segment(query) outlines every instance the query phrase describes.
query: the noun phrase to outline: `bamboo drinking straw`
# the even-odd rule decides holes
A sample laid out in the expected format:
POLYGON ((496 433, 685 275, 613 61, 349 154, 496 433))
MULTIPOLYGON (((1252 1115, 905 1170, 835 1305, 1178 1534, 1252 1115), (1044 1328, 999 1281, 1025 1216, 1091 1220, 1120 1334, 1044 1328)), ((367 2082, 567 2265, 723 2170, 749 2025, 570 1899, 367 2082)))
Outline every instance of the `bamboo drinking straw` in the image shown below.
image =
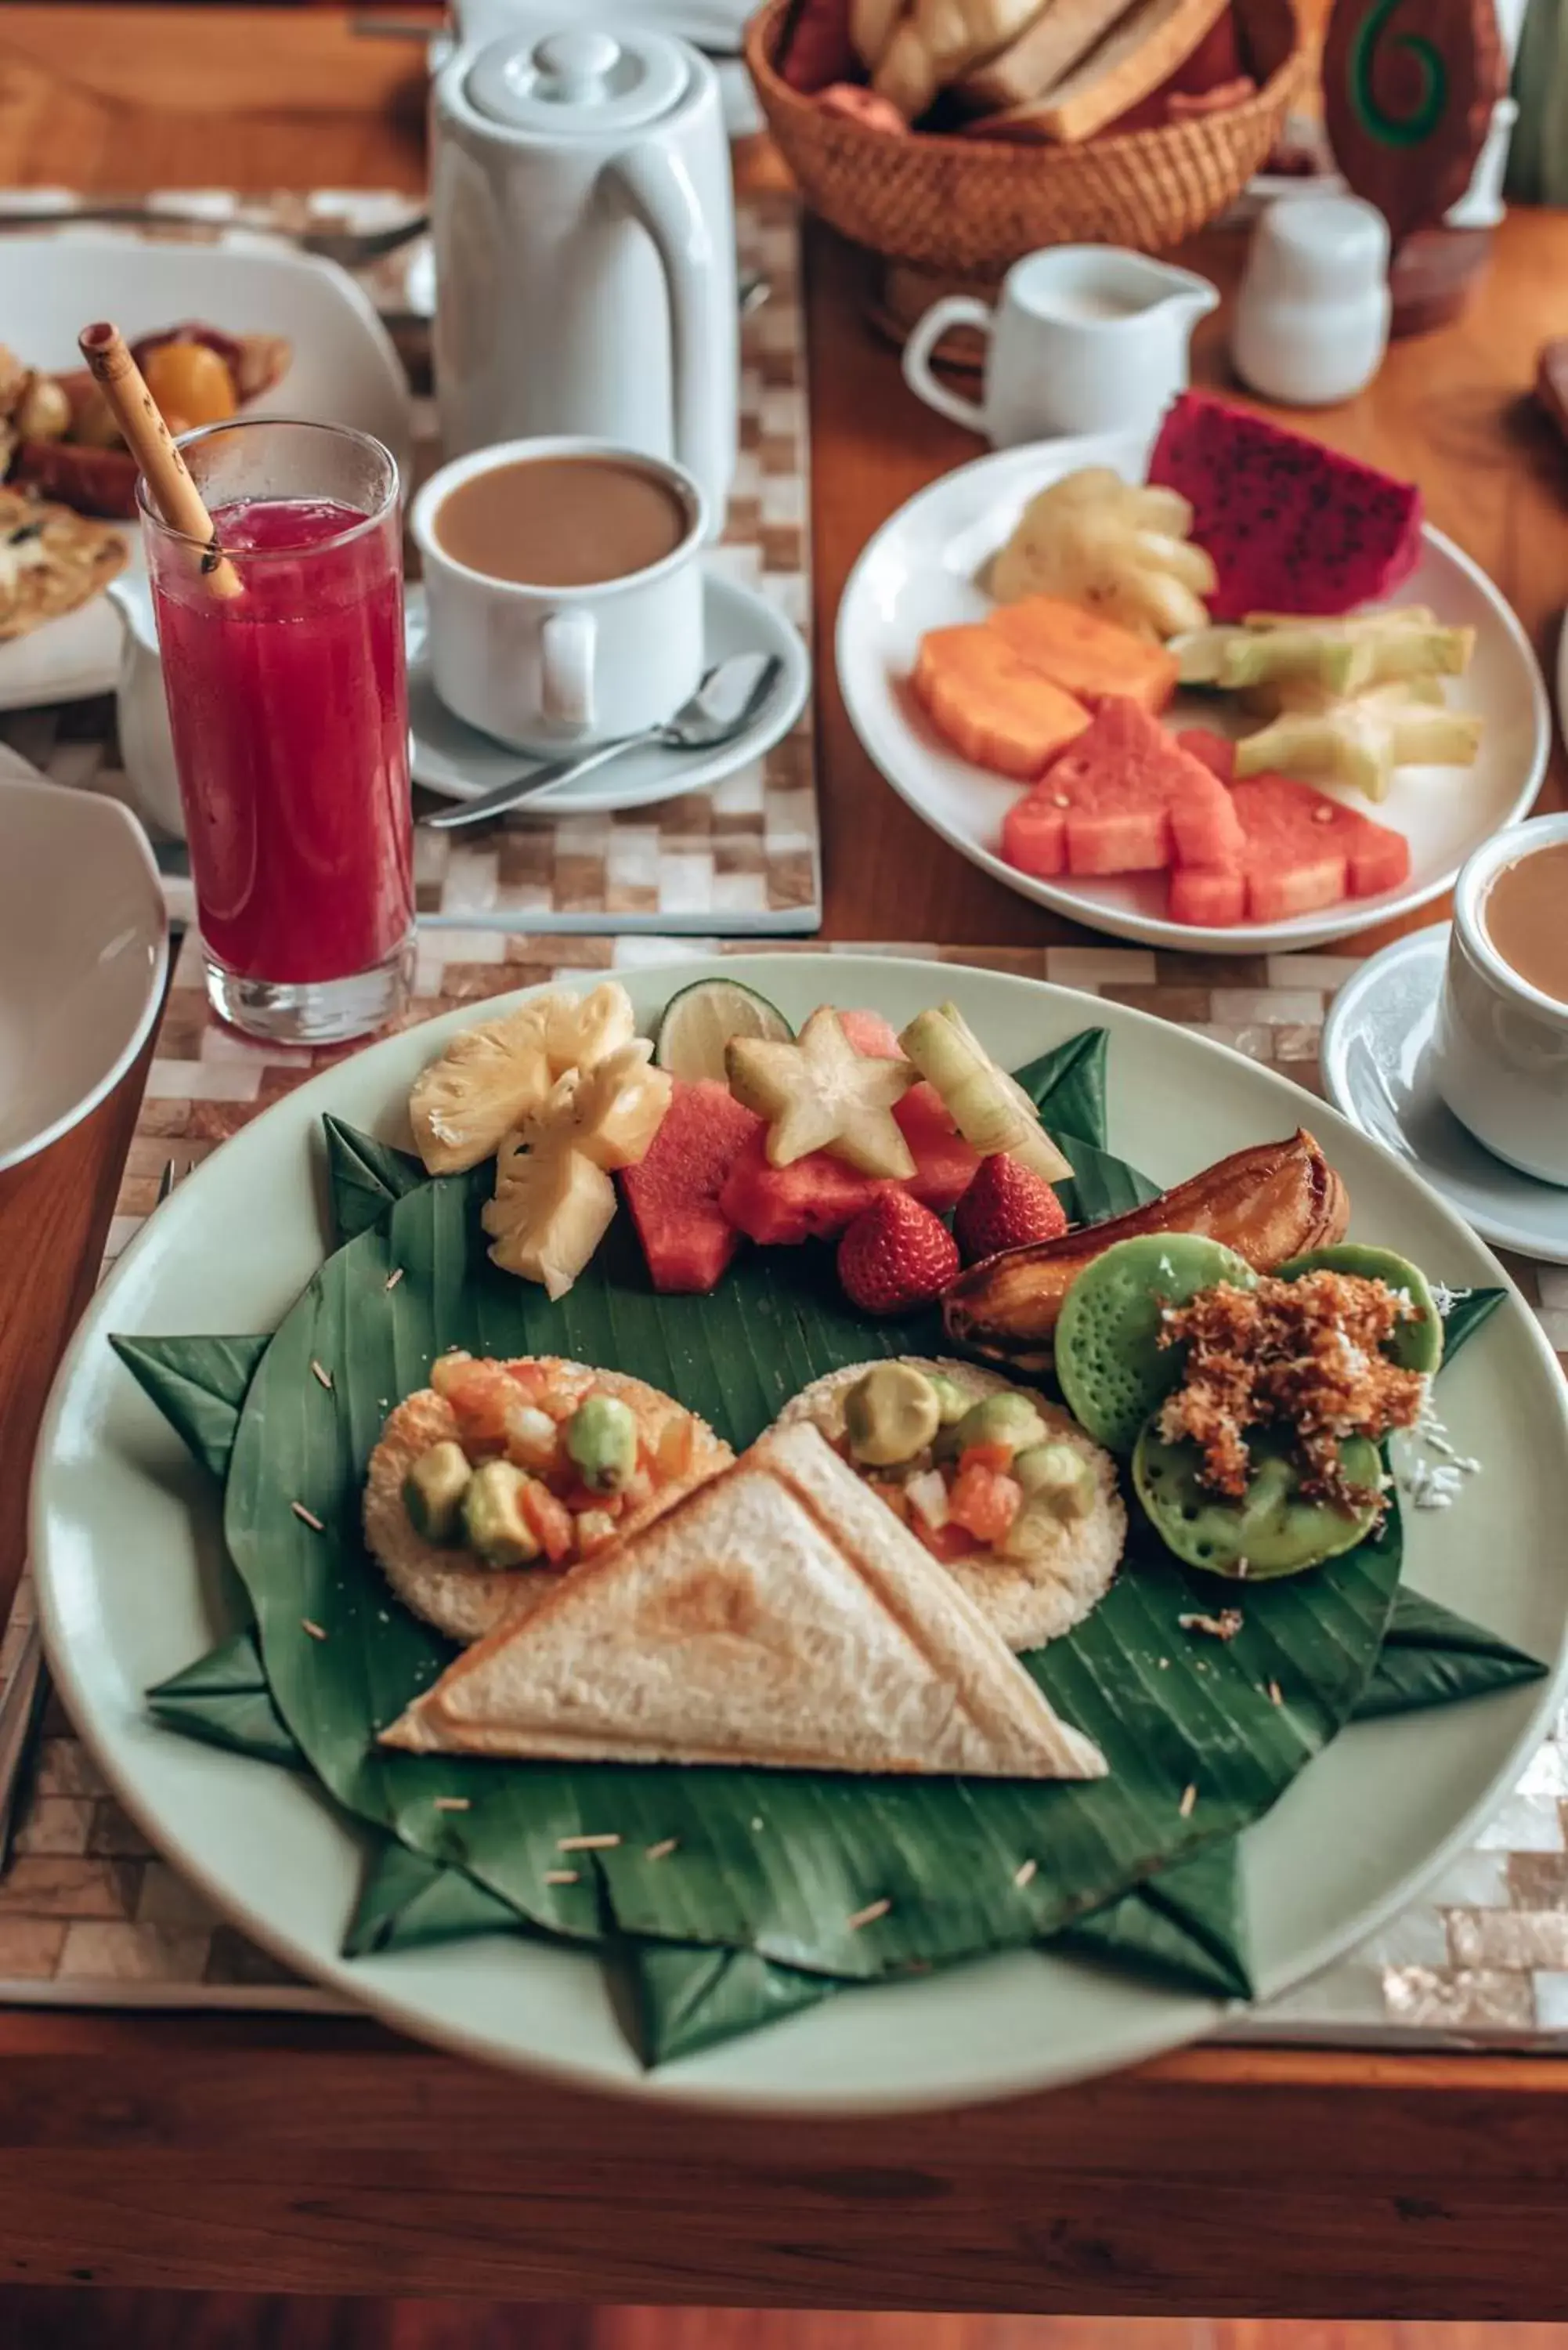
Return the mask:
POLYGON ((85 327, 78 338, 78 347, 150 487, 154 504, 168 526, 200 545, 199 571, 210 593, 219 600, 230 600, 244 592, 240 577, 219 546, 214 527, 198 490, 135 361, 118 328, 107 321, 85 327))

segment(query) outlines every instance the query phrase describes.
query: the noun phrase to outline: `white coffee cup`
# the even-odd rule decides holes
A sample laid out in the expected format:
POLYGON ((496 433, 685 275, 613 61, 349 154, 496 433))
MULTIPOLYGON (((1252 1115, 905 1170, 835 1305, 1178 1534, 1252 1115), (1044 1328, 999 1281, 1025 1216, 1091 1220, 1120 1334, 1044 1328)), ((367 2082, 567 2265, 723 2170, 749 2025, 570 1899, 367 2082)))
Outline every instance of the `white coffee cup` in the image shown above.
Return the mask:
POLYGON ((662 723, 696 691, 703 670, 703 577, 700 552, 708 525, 707 503, 693 477, 675 463, 602 440, 555 436, 499 443, 451 463, 433 475, 415 497, 409 524, 422 561, 430 657, 435 690, 442 703, 468 723, 520 750, 544 753, 614 740, 662 723), (436 536, 439 513, 452 493, 476 477, 521 462, 597 457, 638 468, 660 480, 682 502, 686 533, 674 551, 642 570, 587 586, 543 587, 492 577, 453 558, 436 536))
POLYGON ((1568 838, 1568 813, 1531 819, 1497 834, 1471 856, 1456 884, 1454 920, 1432 1045, 1434 1082, 1450 1110, 1492 1154, 1542 1181, 1568 1186, 1568 1006, 1533 986, 1505 962, 1485 928, 1485 902, 1490 885, 1502 868, 1520 858, 1568 838))
POLYGON ((1208 279, 1131 250, 1084 244, 1042 249, 1010 268, 994 307, 963 294, 940 299, 917 323, 904 348, 903 373, 910 389, 939 413, 1005 448, 1042 438, 1156 425, 1172 398, 1189 383, 1189 342, 1196 320, 1218 306, 1219 294, 1208 279), (933 375, 929 358, 941 337, 955 326, 971 326, 988 337, 983 400, 978 403, 952 390, 933 375))

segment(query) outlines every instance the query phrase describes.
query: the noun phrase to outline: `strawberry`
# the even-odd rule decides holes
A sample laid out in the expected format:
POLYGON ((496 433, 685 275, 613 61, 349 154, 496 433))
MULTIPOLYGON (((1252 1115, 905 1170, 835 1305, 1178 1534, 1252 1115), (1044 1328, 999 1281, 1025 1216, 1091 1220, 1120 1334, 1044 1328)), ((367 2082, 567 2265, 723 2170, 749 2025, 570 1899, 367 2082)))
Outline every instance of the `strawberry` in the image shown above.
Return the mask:
POLYGON ((936 1299, 960 1270, 960 1253, 950 1233, 936 1215, 898 1189, 888 1187, 851 1221, 839 1243, 836 1261, 839 1279, 850 1300, 868 1314, 888 1315, 936 1299))
POLYGON ((954 1232, 965 1262, 971 1264, 998 1253, 1028 1243, 1054 1239, 1067 1230, 1067 1220, 1052 1185, 1007 1154, 1000 1153, 984 1158, 960 1201, 954 1219, 954 1232))

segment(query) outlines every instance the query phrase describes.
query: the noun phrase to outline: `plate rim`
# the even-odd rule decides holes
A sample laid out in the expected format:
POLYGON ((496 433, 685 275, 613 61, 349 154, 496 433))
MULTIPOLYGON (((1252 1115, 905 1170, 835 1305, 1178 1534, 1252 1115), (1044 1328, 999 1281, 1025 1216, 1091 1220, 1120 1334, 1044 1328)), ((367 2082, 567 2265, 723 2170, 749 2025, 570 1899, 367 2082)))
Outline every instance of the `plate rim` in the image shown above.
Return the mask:
MULTIPOLYGON (((104 1728, 75 1669, 50 1565, 49 1463, 75 1381, 93 1347, 106 1342, 119 1293, 136 1269, 156 1220, 149 1220, 88 1305, 55 1376, 40 1429, 29 1505, 32 1554, 47 1654, 77 1730, 117 1795, 153 1844, 228 1918, 295 1970, 412 2036, 466 2056, 598 2095, 644 2097, 673 2108, 832 2119, 940 2110, 1037 2094, 1142 2062, 1202 2037, 1226 2017, 1252 2004, 1189 1995, 1151 2002, 1147 2025, 1123 2031, 1112 2064, 1068 2058, 942 2091, 878 2086, 875 2093, 813 2084, 808 2094, 763 2092, 746 2084, 685 2077, 682 2062, 622 2077, 569 2054, 498 2048, 490 2037, 398 1992, 394 1971, 300 1947, 201 1863, 194 1864, 120 1764, 113 1725, 104 1728)), ((1565 1615, 1558 1651, 1541 1682, 1513 1693, 1522 1705, 1519 1725, 1488 1784, 1416 1867, 1359 1909, 1349 1933, 1322 1934, 1268 1991, 1277 1998, 1342 1957, 1419 1897, 1494 1809, 1568 1690, 1568 1618, 1565 1615)), ((855 967, 874 989, 878 974, 922 970, 941 974, 948 988, 971 967, 884 954, 849 958, 815 949, 789 954, 695 955, 627 974, 661 988, 739 965, 765 989, 774 965, 837 981, 855 967)), ((1488 1274, 1519 1309, 1526 1347, 1542 1367, 1568 1460, 1568 1391, 1543 1332, 1511 1276, 1455 1209, 1409 1168, 1395 1161, 1399 1182, 1415 1185, 1444 1221, 1489 1258, 1488 1274)), ((320 1071, 230 1139, 242 1145, 275 1113, 291 1112, 309 1129, 329 1105, 336 1069, 320 1071)), ((1242 1063, 1253 1083, 1291 1107, 1304 1097, 1295 1082, 1203 1035, 1178 1028, 1199 1058, 1242 1063)), ((1024 997, 1095 1011, 1099 1000, 1057 983, 976 968, 973 977, 1024 997)), ((465 1003, 368 1049, 392 1053, 427 1028, 432 1043, 472 1021, 474 1006, 465 1003)), ((1114 1023, 1168 1036, 1173 1024, 1155 1014, 1116 1003, 1114 1023)), ((1304 1096, 1332 1126, 1343 1124, 1360 1150, 1376 1147, 1333 1106, 1304 1096)), ((207 1180, 206 1162, 179 1190, 185 1211, 207 1180)), ((590 985, 605 973, 573 971, 544 984, 590 985)), ((539 991, 534 986, 483 1000, 509 1006, 539 991)), ((992 1953, 976 1967, 1008 1965, 1019 1953, 992 1953)))
MULTIPOLYGON (((1265 954, 1311 950, 1350 939, 1419 910, 1452 889, 1464 858, 1445 877, 1393 896, 1356 901, 1278 923, 1220 927, 1189 925, 1089 901, 1070 887, 1025 875, 923 805, 893 744, 884 741, 880 722, 868 708, 859 679, 863 608, 870 601, 869 574, 889 536, 971 476, 1017 471, 1045 452, 1072 451, 1078 464, 1143 461, 1149 444, 1149 434, 1133 430, 1029 442, 976 458, 940 475, 899 504, 864 545, 845 584, 835 623, 834 651, 840 692, 857 742, 883 779, 926 827, 992 879, 1030 901, 1101 933, 1155 949, 1199 953, 1265 954)), ((1494 832, 1519 821, 1532 805, 1548 764, 1552 739, 1552 707, 1542 669, 1524 625, 1490 575, 1449 536, 1423 519, 1423 548, 1449 560, 1479 591, 1525 669, 1535 736, 1524 779, 1494 832)), ((1568 621, 1565 618, 1563 659, 1568 675, 1568 621)))
MULTIPOLYGON (((1452 925, 1445 920, 1404 935, 1359 964, 1336 993, 1324 1018, 1319 1062, 1325 1087, 1335 1109, 1368 1140, 1386 1148, 1349 1104, 1354 1098, 1344 1078, 1343 1030, 1347 1027, 1357 1004, 1376 983, 1377 975, 1402 962, 1436 950, 1447 939, 1452 925)), ((1423 1173, 1420 1179, 1490 1248, 1500 1248, 1553 1265, 1568 1265, 1568 1232, 1555 1249, 1543 1243, 1540 1236, 1470 1212, 1456 1201, 1440 1183, 1423 1173)), ((1568 1221, 1568 1191, 1563 1192, 1564 1219, 1568 1221)), ((1514 1173, 1500 1159, 1497 1163, 1505 1177, 1514 1173)), ((1532 1180, 1521 1174, 1521 1183, 1532 1180)))
POLYGON ((20 792, 55 805, 67 795, 93 808, 92 821, 100 821, 96 810, 112 810, 147 886, 149 907, 154 918, 149 929, 153 952, 143 1000, 127 1039, 87 1094, 33 1137, 11 1147, 0 1140, 0 1174, 25 1164, 71 1132, 105 1100, 140 1055, 161 1010, 169 972, 171 925, 160 874, 144 828, 127 808, 106 795, 74 792, 38 775, 20 775, 0 770, 0 807, 8 795, 20 792))

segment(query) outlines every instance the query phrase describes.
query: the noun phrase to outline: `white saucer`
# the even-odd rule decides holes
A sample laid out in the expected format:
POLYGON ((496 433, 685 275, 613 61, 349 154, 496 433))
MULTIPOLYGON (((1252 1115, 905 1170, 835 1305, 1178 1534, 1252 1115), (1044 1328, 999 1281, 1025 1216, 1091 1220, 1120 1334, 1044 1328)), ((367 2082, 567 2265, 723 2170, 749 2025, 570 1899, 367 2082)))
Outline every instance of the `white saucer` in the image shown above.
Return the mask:
POLYGON ((67 1133, 103 1099, 140 1051, 161 1001, 167 968, 168 926, 160 879, 140 826, 124 808, 106 797, 46 782, 9 754, 0 763, 0 1170, 16 1166, 67 1133))
MULTIPOLYGON (((776 655, 784 666, 774 692, 746 733, 704 756, 652 747, 632 752, 584 777, 581 784, 551 793, 540 814, 606 813, 639 807, 709 787, 759 759, 790 730, 805 705, 810 690, 810 658, 798 632, 760 593, 709 571, 704 581, 705 658, 710 666, 745 651, 776 655)), ((441 703, 435 691, 426 650, 425 599, 421 587, 410 583, 406 602, 411 770, 415 782, 454 800, 469 800, 495 788, 527 768, 528 756, 465 724, 441 703)))
POLYGON ((1375 1141, 1413 1168, 1490 1243, 1555 1263, 1568 1263, 1568 1188, 1549 1185, 1513 1169, 1489 1153, 1449 1112, 1435 1087, 1429 1050, 1449 936, 1446 923, 1402 939, 1366 962, 1337 993, 1324 1025, 1322 1050, 1324 1085, 1336 1107, 1375 1141))

